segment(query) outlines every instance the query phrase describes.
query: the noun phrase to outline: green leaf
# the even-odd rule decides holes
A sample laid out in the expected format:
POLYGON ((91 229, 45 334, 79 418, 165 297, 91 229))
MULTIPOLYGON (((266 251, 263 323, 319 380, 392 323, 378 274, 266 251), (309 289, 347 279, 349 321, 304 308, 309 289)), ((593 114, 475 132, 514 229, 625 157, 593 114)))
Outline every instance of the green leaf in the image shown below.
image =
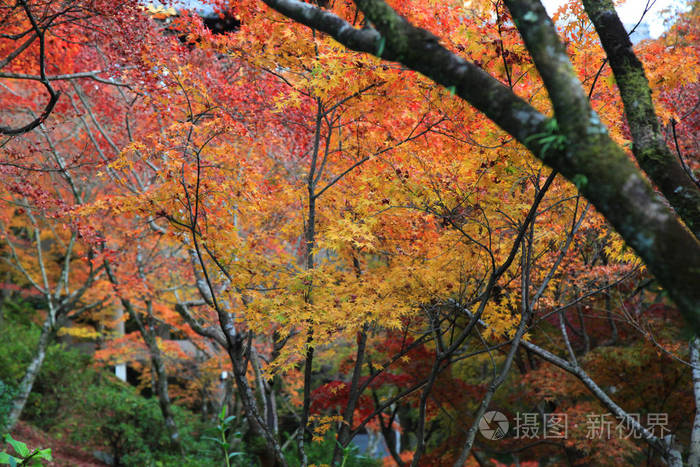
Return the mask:
POLYGON ((586 186, 588 182, 588 180, 586 176, 581 174, 576 174, 572 179, 572 181, 578 189, 580 189, 586 186))
POLYGON ((220 445, 222 442, 220 439, 208 436, 202 436, 201 439, 208 440, 212 441, 220 445))
POLYGON ((5 464, 16 465, 17 459, 5 452, 0 452, 0 464, 5 464))
POLYGON ((29 456, 30 452, 26 444, 20 441, 14 440, 8 433, 5 437, 5 441, 12 446, 15 451, 20 457, 24 458, 29 456))
POLYGON ((51 449, 50 448, 46 448, 46 449, 39 450, 34 453, 35 458, 43 459, 49 461, 53 460, 52 459, 51 449))

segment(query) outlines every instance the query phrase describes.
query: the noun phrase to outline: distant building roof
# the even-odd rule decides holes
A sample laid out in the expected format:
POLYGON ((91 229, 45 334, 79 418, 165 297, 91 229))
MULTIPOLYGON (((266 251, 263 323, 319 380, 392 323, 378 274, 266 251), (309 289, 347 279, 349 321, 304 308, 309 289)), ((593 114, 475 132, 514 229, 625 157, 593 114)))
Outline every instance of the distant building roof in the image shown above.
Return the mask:
POLYGON ((170 15, 175 15, 180 10, 189 10, 197 12, 201 16, 206 17, 215 15, 216 13, 212 5, 198 0, 174 0, 170 2, 163 2, 156 0, 148 0, 144 2, 148 10, 155 13, 163 12, 164 13, 170 13, 170 15))
POLYGON ((156 0, 150 1, 143 0, 146 10, 151 16, 167 25, 183 10, 188 10, 195 13, 202 18, 204 24, 213 34, 220 34, 235 31, 240 27, 240 20, 237 15, 225 14, 222 15, 215 10, 212 5, 204 3, 198 0, 186 0, 160 1, 156 0))

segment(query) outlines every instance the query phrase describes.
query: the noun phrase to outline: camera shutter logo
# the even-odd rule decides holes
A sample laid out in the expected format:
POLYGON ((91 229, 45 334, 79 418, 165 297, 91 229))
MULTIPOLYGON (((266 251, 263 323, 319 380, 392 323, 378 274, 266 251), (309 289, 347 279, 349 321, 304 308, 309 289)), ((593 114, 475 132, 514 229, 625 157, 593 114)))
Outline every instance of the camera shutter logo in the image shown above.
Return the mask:
POLYGON ((508 418, 503 413, 496 411, 489 411, 482 416, 479 422, 478 428, 483 437, 489 440, 499 440, 505 437, 508 431, 509 425, 508 418))

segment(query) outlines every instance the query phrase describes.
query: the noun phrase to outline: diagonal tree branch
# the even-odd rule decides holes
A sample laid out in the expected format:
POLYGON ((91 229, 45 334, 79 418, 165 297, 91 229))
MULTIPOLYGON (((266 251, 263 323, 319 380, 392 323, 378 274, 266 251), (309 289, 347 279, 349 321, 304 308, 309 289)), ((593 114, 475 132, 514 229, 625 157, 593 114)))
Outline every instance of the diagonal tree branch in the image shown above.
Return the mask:
POLYGON ((679 220, 674 212, 655 192, 623 150, 613 142, 597 116, 591 109, 576 75, 568 70, 568 59, 551 22, 539 2, 528 1, 508 3, 552 98, 564 141, 560 148, 544 147, 542 135, 552 135, 553 122, 515 94, 511 89, 479 68, 442 46, 434 34, 410 24, 382 0, 355 0, 374 28, 357 29, 337 15, 297 0, 262 0, 269 6, 294 20, 330 35, 348 48, 399 62, 444 86, 454 90, 455 94, 475 107, 525 146, 538 158, 578 185, 582 193, 607 219, 644 261, 650 270, 671 295, 687 320, 696 330, 700 330, 700 289, 696 285, 700 267, 700 242, 679 220), (544 48, 537 44, 537 36, 547 40, 544 48))
POLYGON ((643 65, 634 52, 632 44, 611 0, 582 0, 585 10, 595 27, 607 56, 618 86, 633 140, 633 152, 641 167, 668 200, 696 237, 700 238, 700 189, 686 173, 666 144, 654 107, 648 82, 643 65))
MULTIPOLYGON (((45 70, 46 51, 45 48, 45 30, 42 29, 34 16, 25 0, 18 0, 18 2, 23 8, 35 32, 32 37, 13 53, 20 54, 37 36, 39 40, 39 61, 40 75, 39 80, 45 87, 49 94, 50 98, 44 109, 40 115, 32 121, 25 125, 17 128, 0 125, 0 133, 11 136, 26 133, 41 125, 48 117, 53 110, 57 102, 61 92, 55 90, 48 79, 45 70)), ((2 67, 9 60, 14 58, 11 53, 3 62, 2 67)))

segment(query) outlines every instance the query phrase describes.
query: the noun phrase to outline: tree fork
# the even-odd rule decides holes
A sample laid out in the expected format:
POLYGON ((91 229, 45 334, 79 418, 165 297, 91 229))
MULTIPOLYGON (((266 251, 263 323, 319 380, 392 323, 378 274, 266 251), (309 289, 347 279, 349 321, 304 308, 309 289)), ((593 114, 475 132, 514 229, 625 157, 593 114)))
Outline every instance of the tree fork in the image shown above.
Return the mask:
MULTIPOLYGON (((334 14, 297 0, 263 0, 266 4, 292 19, 329 35, 348 48, 400 63, 455 91, 458 96, 472 105, 524 145, 537 157, 580 187, 582 192, 606 218, 636 252, 672 297, 693 330, 700 331, 700 289, 695 286, 700 278, 700 242, 654 192, 651 186, 621 148, 612 141, 595 113, 591 112, 585 118, 564 127, 568 145, 565 149, 545 151, 537 136, 547 133, 552 126, 551 120, 513 93, 511 89, 478 67, 443 47, 435 35, 412 25, 380 0, 357 0, 357 4, 376 28, 357 29, 334 14)), ((558 37, 540 2, 537 12, 523 8, 522 19, 529 18, 533 25, 542 22, 558 37)), ((538 69, 543 76, 561 63, 560 53, 553 62, 539 62, 538 69)), ((574 74, 567 89, 578 94, 570 85, 581 86, 574 74)), ((553 98, 554 107, 565 108, 553 98)), ((589 107, 586 99, 579 105, 589 107)))

